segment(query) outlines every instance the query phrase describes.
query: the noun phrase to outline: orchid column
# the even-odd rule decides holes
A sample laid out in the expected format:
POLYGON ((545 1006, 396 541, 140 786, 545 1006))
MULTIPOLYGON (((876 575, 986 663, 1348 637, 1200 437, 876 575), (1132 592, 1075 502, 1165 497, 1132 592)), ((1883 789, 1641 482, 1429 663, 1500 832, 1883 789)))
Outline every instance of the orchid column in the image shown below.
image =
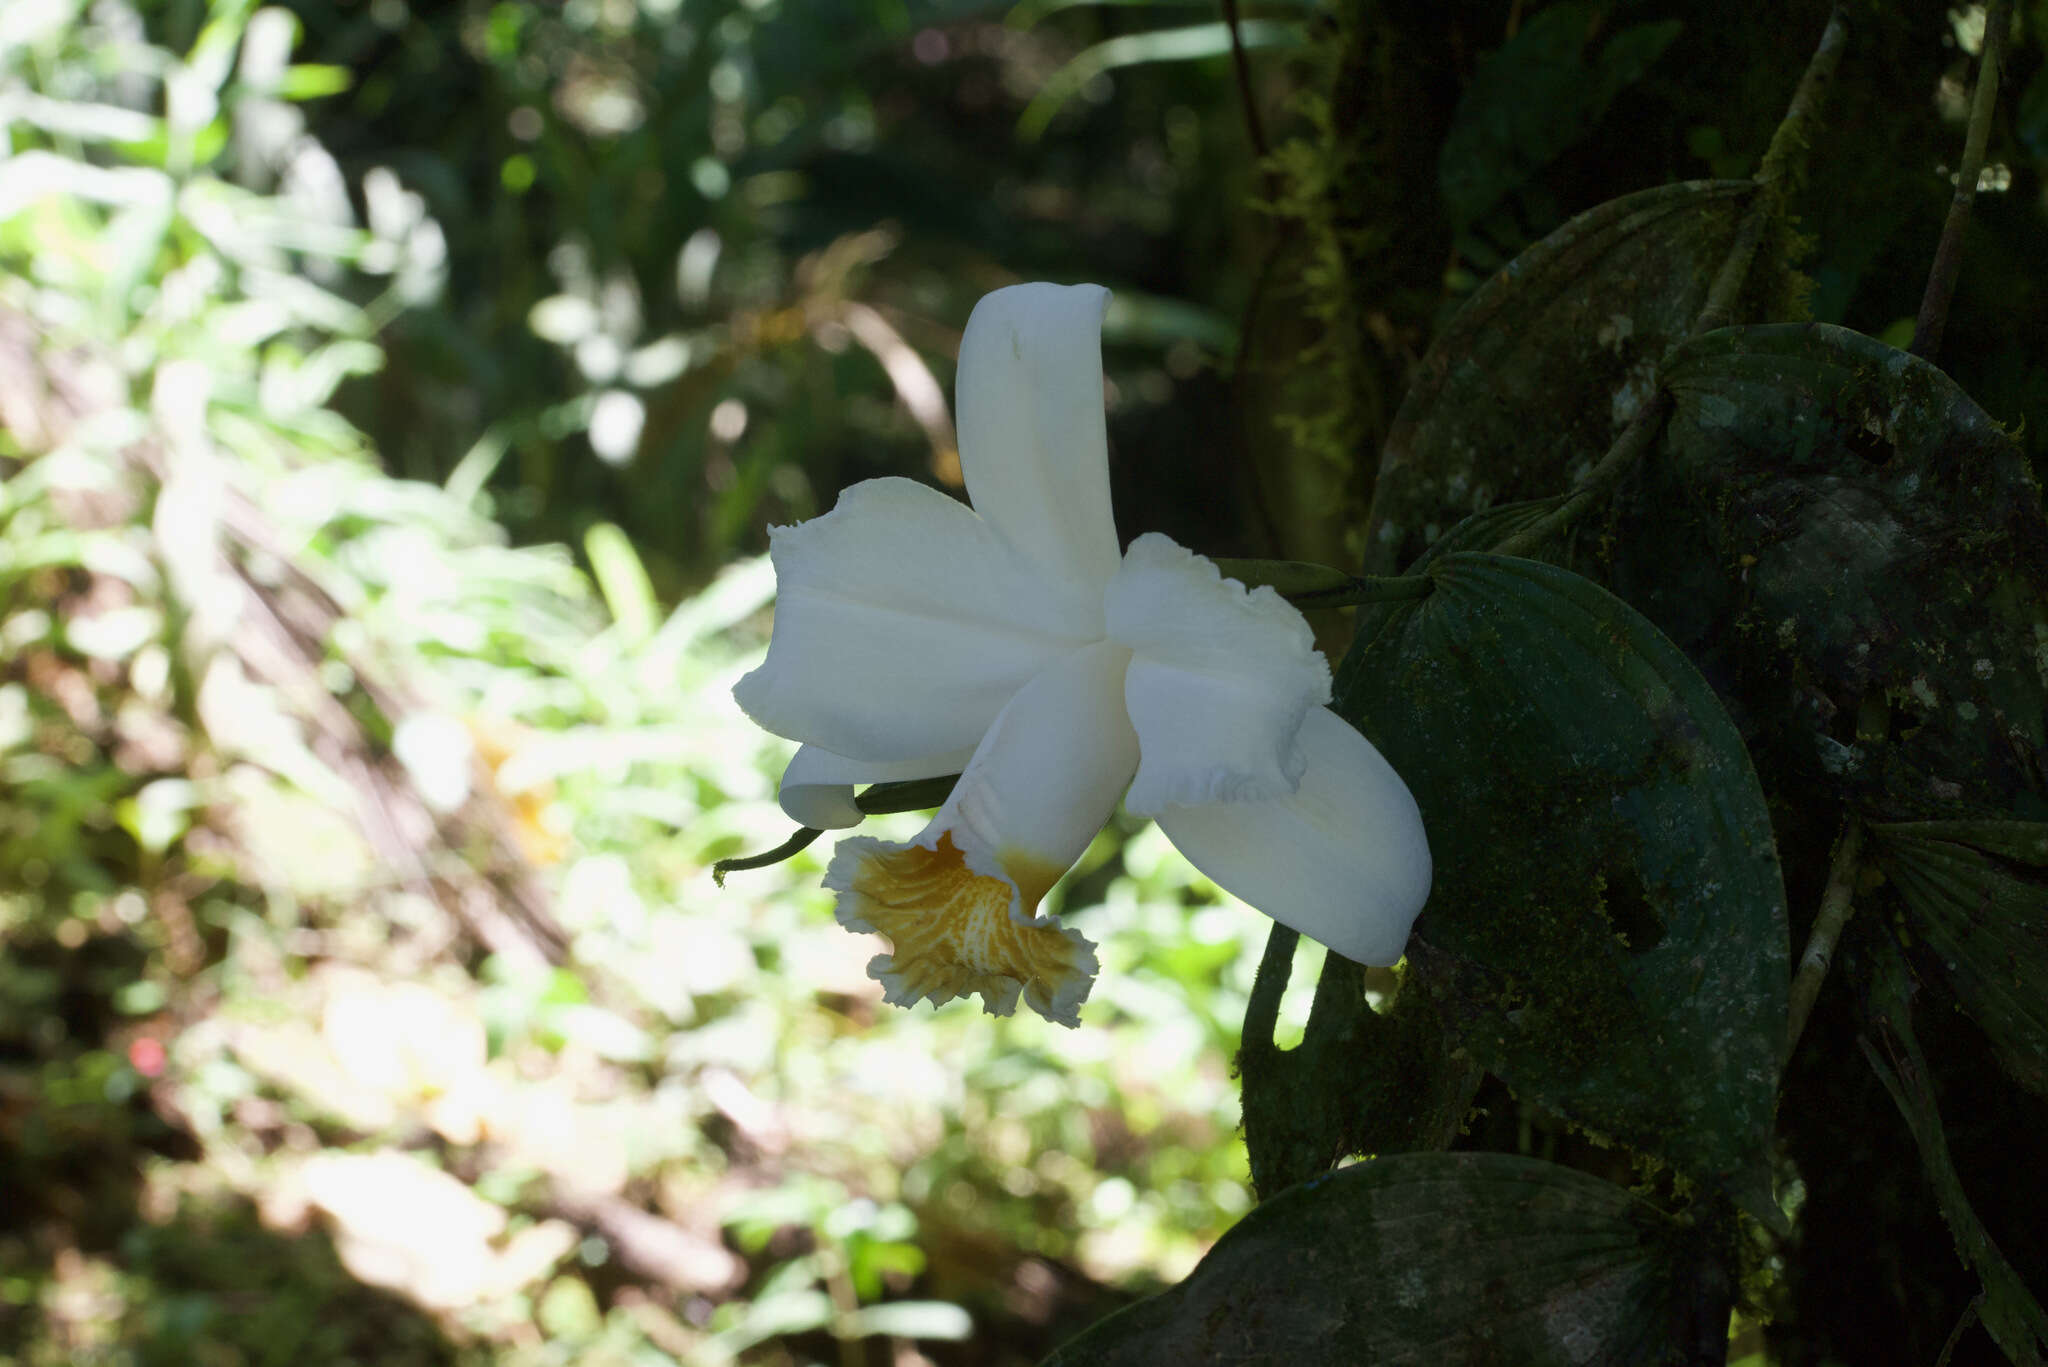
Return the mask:
POLYGON ((1098 965, 1090 941, 1036 909, 1122 799, 1130 812, 1155 819, 1190 862, 1227 890, 1336 952, 1364 963, 1396 962, 1430 887, 1431 862, 1417 807, 1401 779, 1359 733, 1329 710, 1329 671, 1302 616, 1268 587, 1251 590, 1161 534, 1141 535, 1121 557, 1110 505, 1099 337, 1107 290, 1031 283, 993 292, 975 307, 962 342, 956 390, 961 457, 972 508, 908 479, 874 479, 848 488, 829 515, 770 533, 779 597, 767 660, 734 689, 739 705, 765 729, 802 743, 782 780, 782 805, 801 824, 834 829, 858 824, 852 785, 961 772, 952 794, 923 833, 908 843, 842 839, 826 875, 842 925, 889 936, 894 948, 868 967, 898 1005, 979 993, 988 1012, 1009 1015, 1020 997, 1047 1018, 1074 1026, 1098 965))

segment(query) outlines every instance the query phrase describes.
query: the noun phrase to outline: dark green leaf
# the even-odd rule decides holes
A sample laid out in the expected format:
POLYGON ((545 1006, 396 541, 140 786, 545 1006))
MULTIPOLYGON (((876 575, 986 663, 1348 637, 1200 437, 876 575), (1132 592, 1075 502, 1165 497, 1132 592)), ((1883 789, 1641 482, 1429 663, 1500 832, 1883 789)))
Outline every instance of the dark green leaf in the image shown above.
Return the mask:
POLYGON ((1243 1218, 1180 1285, 1107 1319, 1049 1357, 1044 1367, 1121 1367, 1125 1364, 1232 1367, 1498 1363, 1529 1367, 1563 1364, 1716 1364, 1726 1357, 1727 1300, 1719 1269, 1703 1252, 1701 1236, 1610 1183, 1542 1161, 1501 1154, 1406 1154, 1374 1160, 1289 1189, 1243 1218))
POLYGON ((1966 1011, 1984 1028, 2011 1074, 2033 1092, 2048 1095, 2048 824, 1998 821, 1958 821, 1873 824, 1878 862, 1904 899, 1914 937, 1926 945, 1946 982, 1966 1011))
POLYGON ((1410 563, 1444 529, 1493 503, 1555 496, 1591 466, 1653 390, 1657 368, 1667 350, 1690 329, 1754 190, 1749 181, 1672 184, 1611 201, 1580 215, 1531 248, 1479 289, 1433 343, 1392 425, 1383 454, 1368 531, 1368 571, 1382 573, 1410 563))
POLYGON ((1757 761, 1774 782, 1805 781, 1805 792, 1854 801, 1878 818, 1960 816, 1963 802, 2025 819, 2048 819, 2041 757, 2048 752, 2048 686, 2036 654, 2048 633, 2048 537, 2039 488, 2014 442, 1952 380, 1928 363, 1846 329, 1815 325, 1722 329, 1681 346, 1663 371, 1675 408, 1615 531, 1612 586, 1666 631, 1728 693, 1759 741, 1757 761), (1853 724, 1862 707, 1874 708, 1868 725, 1853 724))
POLYGON ((1639 614, 1585 579, 1536 561, 1454 553, 1435 562, 1436 592, 1413 608, 1399 608, 1345 660, 1336 706, 1372 738, 1417 796, 1437 866, 1435 886, 1410 946, 1411 971, 1437 995, 1464 1046, 1524 1097, 1707 1180, 1733 1180, 1746 1199, 1761 1191, 1760 1163, 1772 1116, 1788 983, 1783 890, 1765 804, 1739 737, 1694 667, 1639 614))

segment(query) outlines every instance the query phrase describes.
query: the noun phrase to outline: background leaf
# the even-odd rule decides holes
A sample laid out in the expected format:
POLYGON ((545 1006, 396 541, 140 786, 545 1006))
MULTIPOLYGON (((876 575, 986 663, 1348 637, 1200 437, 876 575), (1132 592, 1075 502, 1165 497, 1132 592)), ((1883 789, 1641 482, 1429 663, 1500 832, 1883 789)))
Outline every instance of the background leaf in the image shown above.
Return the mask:
POLYGON ((1521 1096, 1705 1178, 1744 1174, 1752 1195, 1771 1120, 1785 1008, 1787 950, 1783 891, 1765 803, 1737 733, 1692 665, 1640 615, 1587 580, 1539 562, 1456 553, 1436 562, 1436 593, 1362 637, 1340 673, 1337 710, 1359 723, 1411 786, 1429 829, 1437 880, 1410 947, 1411 974, 1438 996, 1465 1047, 1521 1096))
POLYGON ((1527 1365, 1715 1363, 1726 1357, 1727 1288, 1696 1230, 1687 1228, 1610 1183, 1541 1161, 1500 1154, 1410 1154, 1377 1159, 1290 1189, 1246 1215, 1181 1284, 1106 1320, 1047 1359, 1045 1367, 1104 1367, 1161 1363, 1291 1367, 1300 1363, 1385 1365, 1497 1362, 1527 1365))
POLYGON ((1587 3, 1552 4, 1531 17, 1500 49, 1480 59, 1441 148, 1439 181, 1454 231, 1470 226, 1581 138, 1597 123, 1617 94, 1638 79, 1683 29, 1677 20, 1632 25, 1616 34, 1592 61, 1585 51, 1598 11, 1587 3))
MULTIPOLYGON (((1089 82, 1111 70, 1142 63, 1199 60, 1223 56, 1232 50, 1231 25, 1219 22, 1160 29, 1120 36, 1085 49, 1048 77, 1018 120, 1019 136, 1030 142, 1041 137, 1054 117, 1089 82)), ((1255 20, 1238 25, 1237 42, 1246 49, 1305 44, 1307 32, 1300 26, 1291 22, 1255 20)))

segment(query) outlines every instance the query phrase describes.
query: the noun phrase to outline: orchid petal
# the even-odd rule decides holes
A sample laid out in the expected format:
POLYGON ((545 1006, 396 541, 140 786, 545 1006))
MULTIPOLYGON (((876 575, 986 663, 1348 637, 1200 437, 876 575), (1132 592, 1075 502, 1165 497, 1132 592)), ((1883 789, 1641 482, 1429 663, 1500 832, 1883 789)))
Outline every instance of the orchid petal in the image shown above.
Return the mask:
POLYGON ((1328 708, 1311 709, 1300 731, 1309 760, 1297 793, 1263 801, 1168 807, 1156 817, 1161 828, 1192 865, 1244 901, 1338 953, 1365 964, 1390 965, 1402 957, 1409 932, 1428 895, 1433 867, 1419 811, 1407 787, 1371 743, 1328 708))
POLYGON ((969 747, 911 760, 885 762, 853 760, 813 745, 805 745, 793 756, 781 779, 778 798, 784 812, 801 825, 818 829, 840 829, 858 825, 866 815, 854 804, 854 785, 912 780, 960 773, 973 753, 969 747))
POLYGON ((1094 838, 1137 764, 1137 741, 1122 711, 1122 674, 1129 652, 1101 642, 1058 661, 1023 687, 997 718, 932 823, 915 841, 894 844, 859 836, 840 841, 824 883, 839 894, 837 918, 851 929, 889 935, 893 951, 870 962, 869 973, 885 985, 887 1000, 907 1006, 927 997, 936 1004, 978 992, 989 1014, 1010 1015, 1019 997, 1049 1019, 1074 1026, 1097 967, 1092 945, 1076 932, 1034 912, 1044 895, 1094 838))
POLYGON ((1100 328, 1109 293, 1100 287, 1024 284, 986 295, 973 310, 962 339, 956 380, 960 457, 972 505, 1014 545, 1050 572, 1073 576, 1098 589, 1116 572, 1118 547, 1109 489, 1100 328))
POLYGON ((1329 672, 1303 616, 1267 586, 1248 592, 1239 581, 1224 579, 1214 564, 1156 533, 1134 540, 1105 597, 1105 619, 1110 638, 1134 651, 1125 686, 1128 713, 1140 739, 1141 763, 1125 804, 1135 814, 1153 816, 1171 804, 1190 805, 1271 799, 1293 792, 1307 759, 1296 738, 1306 714, 1330 698, 1329 672))
POLYGON ((891 478, 866 481, 846 489, 831 513, 800 525, 772 529, 771 551, 779 587, 775 623, 766 660, 733 689, 738 705, 764 729, 860 761, 902 761, 973 746, 1018 688, 1054 660, 1101 636, 1101 607, 1093 594, 1041 570, 966 506, 912 481, 891 478))

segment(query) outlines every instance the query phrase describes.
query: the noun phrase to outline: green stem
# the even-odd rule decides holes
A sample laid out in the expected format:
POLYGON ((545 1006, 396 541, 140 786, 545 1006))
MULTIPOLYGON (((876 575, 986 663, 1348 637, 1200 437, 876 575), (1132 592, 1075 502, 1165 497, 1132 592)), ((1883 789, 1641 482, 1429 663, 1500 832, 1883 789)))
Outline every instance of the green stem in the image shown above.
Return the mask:
POLYGON ((1388 602, 1420 600, 1434 591, 1435 581, 1424 576, 1360 576, 1344 587, 1327 591, 1284 595, 1290 603, 1301 609, 1334 609, 1388 602))
POLYGON ((872 784, 854 798, 855 807, 864 814, 874 815, 935 808, 942 805, 951 792, 960 775, 954 774, 922 779, 872 784))
POLYGON ((780 846, 760 854, 721 860, 714 863, 712 871, 716 884, 722 888, 726 875, 731 872, 751 870, 769 866, 791 858, 815 841, 823 833, 819 828, 801 827, 780 846))
POLYGON ((1919 309, 1910 351, 1931 361, 1939 356, 1948 311, 1960 267, 1963 238, 1973 207, 1999 85, 2003 53, 2011 17, 2010 0, 1992 0, 1988 7, 1979 72, 1967 129, 1963 159, 1957 173, 1956 188, 1919 309))
POLYGON ((1492 553, 1511 556, 1528 555, 1569 528, 1577 518, 1610 490, 1632 468, 1661 431, 1663 421, 1673 407, 1670 392, 1660 389, 1643 405, 1608 450, 1567 499, 1539 521, 1495 545, 1492 553))
MULTIPOLYGON (((854 798, 855 807, 866 816, 935 808, 945 801, 960 776, 956 774, 915 780, 872 784, 854 798)), ((823 832, 819 828, 801 827, 788 840, 774 849, 760 854, 717 861, 712 870, 715 882, 722 887, 727 873, 762 868, 788 859, 813 843, 823 832)))
POLYGON ((1272 587, 1293 605, 1306 609, 1327 609, 1423 598, 1433 591, 1433 582, 1424 576, 1352 576, 1334 568, 1307 562, 1224 558, 1214 562, 1226 577, 1241 581, 1249 587, 1272 587))
POLYGON ((1783 1056, 1788 1062, 1805 1028, 1832 959, 1836 944, 1853 911, 1853 897, 1862 832, 1862 823, 1852 814, 1833 854, 1829 876, 1814 923, 1788 997, 1787 1033, 1783 1056))

